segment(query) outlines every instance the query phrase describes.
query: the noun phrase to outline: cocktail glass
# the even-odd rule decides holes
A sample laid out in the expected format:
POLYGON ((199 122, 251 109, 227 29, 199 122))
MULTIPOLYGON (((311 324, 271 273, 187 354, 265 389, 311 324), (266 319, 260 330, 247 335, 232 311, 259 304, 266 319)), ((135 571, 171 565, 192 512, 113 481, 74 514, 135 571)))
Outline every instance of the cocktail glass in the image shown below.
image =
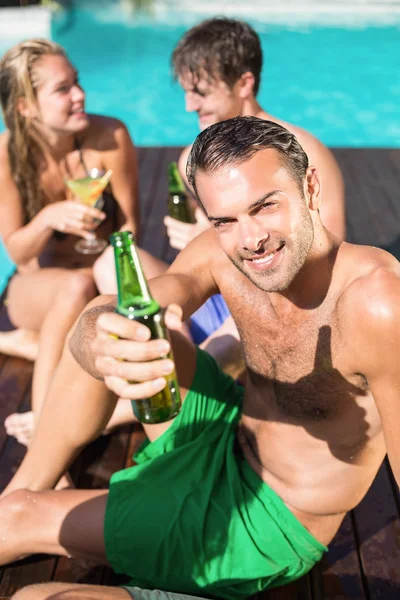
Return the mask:
MULTIPOLYGON (((75 196, 83 203, 101 210, 104 205, 104 200, 102 194, 108 183, 112 174, 112 170, 107 171, 105 174, 95 168, 90 171, 88 176, 80 179, 68 179, 65 183, 75 196)), ((108 244, 104 239, 98 239, 93 231, 93 239, 88 240, 84 239, 78 241, 74 247, 77 252, 85 254, 97 254, 102 252, 108 244)), ((97 219, 95 222, 99 222, 97 219)))

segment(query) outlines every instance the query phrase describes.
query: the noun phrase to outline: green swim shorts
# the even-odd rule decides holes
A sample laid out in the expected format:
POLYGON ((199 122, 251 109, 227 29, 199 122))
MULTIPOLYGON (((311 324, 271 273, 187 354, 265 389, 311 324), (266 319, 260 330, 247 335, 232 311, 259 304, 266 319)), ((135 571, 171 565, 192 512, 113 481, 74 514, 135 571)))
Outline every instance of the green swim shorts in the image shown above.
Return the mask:
POLYGON ((258 477, 245 460, 236 439, 236 427, 240 418, 243 390, 228 376, 222 372, 212 357, 198 349, 196 375, 181 411, 167 431, 152 443, 146 442, 135 456, 137 465, 114 474, 111 480, 105 519, 105 542, 107 558, 114 570, 132 578, 128 585, 231 600, 246 598, 268 587, 283 585, 304 575, 321 557, 326 548, 314 538, 294 516, 273 490, 258 477))

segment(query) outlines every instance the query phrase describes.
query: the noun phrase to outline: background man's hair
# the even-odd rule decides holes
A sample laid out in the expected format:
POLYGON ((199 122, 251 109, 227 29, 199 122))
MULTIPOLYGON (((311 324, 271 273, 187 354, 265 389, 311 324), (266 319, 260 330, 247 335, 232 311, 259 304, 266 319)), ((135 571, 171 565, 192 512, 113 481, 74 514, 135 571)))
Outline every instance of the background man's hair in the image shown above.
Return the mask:
POLYGON ((231 88, 245 72, 251 72, 255 77, 254 90, 254 96, 258 92, 262 62, 262 53, 259 37, 253 28, 244 22, 232 19, 217 17, 203 22, 187 31, 179 41, 172 55, 172 65, 175 78, 190 73, 195 83, 205 76, 211 80, 220 78, 231 88))
POLYGON ((228 165, 240 164, 248 160, 258 152, 267 149, 274 149, 279 155, 282 165, 293 177, 302 192, 303 184, 307 169, 309 165, 308 157, 294 135, 277 123, 249 116, 243 117, 239 116, 210 126, 197 136, 189 155, 187 166, 187 178, 197 197, 196 176, 199 171, 208 173, 217 171, 228 165))

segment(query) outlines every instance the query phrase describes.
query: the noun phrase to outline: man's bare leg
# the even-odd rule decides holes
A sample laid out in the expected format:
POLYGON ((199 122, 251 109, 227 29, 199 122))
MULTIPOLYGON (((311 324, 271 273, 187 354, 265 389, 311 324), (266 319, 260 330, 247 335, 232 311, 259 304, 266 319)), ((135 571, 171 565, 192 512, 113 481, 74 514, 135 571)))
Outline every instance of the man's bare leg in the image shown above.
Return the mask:
POLYGON ((38 332, 26 329, 19 328, 11 331, 4 332, 0 332, 0 353, 11 356, 24 358, 30 361, 35 361, 38 351, 38 345, 39 337, 38 332))
POLYGON ((35 584, 22 589, 12 596, 12 600, 132 600, 132 596, 123 588, 82 584, 76 584, 56 582, 50 583, 35 584))
POLYGON ((104 490, 76 490, 33 492, 26 490, 19 490, 0 499, 0 538, 2 542, 0 548, 0 566, 36 553, 41 553, 64 556, 72 556, 95 561, 99 564, 108 565, 105 551, 104 532, 104 521, 108 492, 104 490))

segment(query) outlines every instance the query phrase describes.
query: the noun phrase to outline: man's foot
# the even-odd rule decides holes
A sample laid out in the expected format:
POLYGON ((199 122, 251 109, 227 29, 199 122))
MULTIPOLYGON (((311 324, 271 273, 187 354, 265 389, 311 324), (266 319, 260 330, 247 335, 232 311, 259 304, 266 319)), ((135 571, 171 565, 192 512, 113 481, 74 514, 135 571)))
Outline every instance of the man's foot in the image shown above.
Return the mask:
POLYGON ((106 435, 111 433, 114 429, 118 427, 126 424, 130 424, 138 421, 133 412, 132 406, 130 401, 122 398, 119 398, 113 413, 107 425, 101 434, 106 435))
POLYGON ((8 416, 5 421, 4 424, 7 434, 16 438, 19 443, 28 447, 32 437, 35 425, 35 419, 33 411, 22 413, 15 413, 8 416))
POLYGON ((37 332, 24 329, 18 329, 6 332, 0 332, 0 353, 13 356, 24 358, 31 361, 35 361, 38 351, 38 341, 39 335, 37 332))

